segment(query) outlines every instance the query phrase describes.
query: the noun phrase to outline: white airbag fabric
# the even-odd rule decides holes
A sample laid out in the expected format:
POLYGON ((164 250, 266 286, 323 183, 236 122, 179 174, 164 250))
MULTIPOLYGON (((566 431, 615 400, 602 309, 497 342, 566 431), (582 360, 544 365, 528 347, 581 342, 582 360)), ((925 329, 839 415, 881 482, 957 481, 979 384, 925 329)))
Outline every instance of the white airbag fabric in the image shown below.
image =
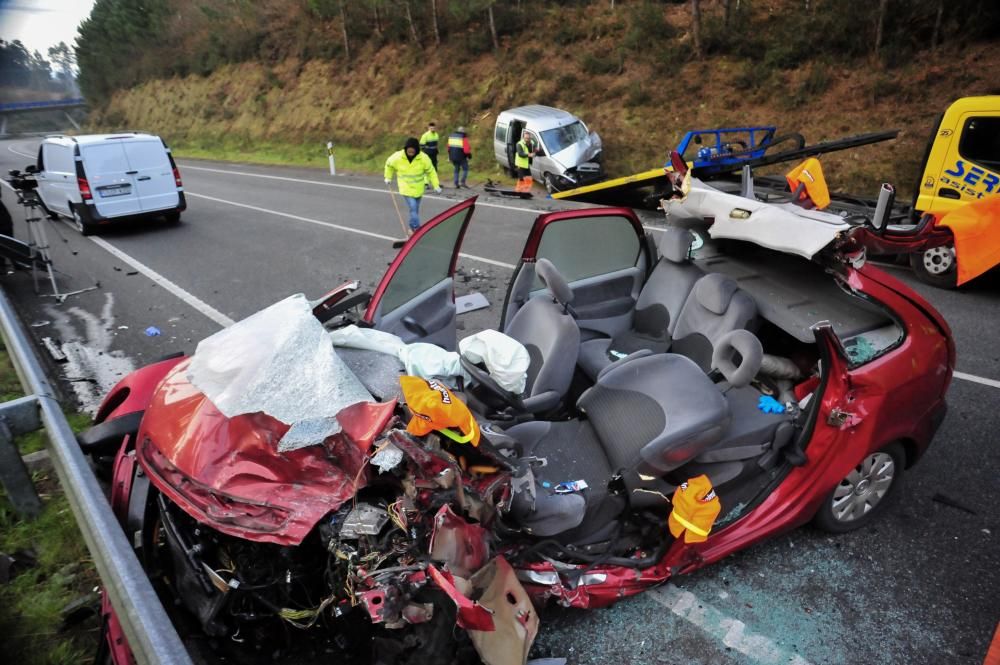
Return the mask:
POLYGON ((523 394, 526 386, 527 372, 530 362, 529 354, 523 345, 514 339, 496 330, 487 329, 459 341, 460 354, 472 362, 485 364, 492 378, 503 388, 517 395, 523 394))
POLYGON ((277 448, 282 451, 319 443, 341 430, 335 417, 343 408, 359 402, 375 400, 337 355, 327 332, 314 316, 304 294, 295 294, 199 342, 188 371, 187 379, 209 398, 226 418, 249 413, 262 412, 290 426, 277 448))

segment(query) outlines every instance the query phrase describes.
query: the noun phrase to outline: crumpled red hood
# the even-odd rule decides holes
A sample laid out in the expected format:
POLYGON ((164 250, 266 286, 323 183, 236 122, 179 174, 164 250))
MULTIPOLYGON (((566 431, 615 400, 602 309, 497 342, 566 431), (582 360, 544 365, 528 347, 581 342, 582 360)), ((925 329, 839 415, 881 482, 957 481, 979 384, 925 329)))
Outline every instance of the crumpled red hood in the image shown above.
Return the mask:
POLYGON ((344 430, 321 444, 279 453, 276 445, 290 427, 261 412, 228 418, 218 411, 208 398, 186 380, 189 359, 174 366, 159 385, 143 417, 136 444, 138 459, 156 487, 191 516, 223 533, 255 541, 291 545, 299 544, 325 514, 337 509, 366 483, 366 453, 393 416, 396 402, 355 404, 342 410, 337 416, 344 430))

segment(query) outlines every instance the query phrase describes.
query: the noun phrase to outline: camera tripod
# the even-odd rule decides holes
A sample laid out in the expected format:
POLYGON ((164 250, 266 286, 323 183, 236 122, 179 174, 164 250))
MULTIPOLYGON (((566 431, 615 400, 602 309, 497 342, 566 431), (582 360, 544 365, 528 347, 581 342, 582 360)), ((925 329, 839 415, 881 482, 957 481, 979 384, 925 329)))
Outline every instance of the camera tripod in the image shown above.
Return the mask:
POLYGON ((88 291, 96 289, 96 286, 69 292, 61 292, 55 278, 55 270, 50 253, 50 247, 44 223, 45 217, 41 210, 41 202, 35 189, 21 189, 16 189, 18 203, 23 206, 25 222, 28 230, 28 246, 31 258, 30 262, 35 293, 39 294, 39 271, 40 267, 47 275, 52 287, 52 294, 40 294, 47 297, 52 297, 61 303, 65 301, 67 297, 88 291))

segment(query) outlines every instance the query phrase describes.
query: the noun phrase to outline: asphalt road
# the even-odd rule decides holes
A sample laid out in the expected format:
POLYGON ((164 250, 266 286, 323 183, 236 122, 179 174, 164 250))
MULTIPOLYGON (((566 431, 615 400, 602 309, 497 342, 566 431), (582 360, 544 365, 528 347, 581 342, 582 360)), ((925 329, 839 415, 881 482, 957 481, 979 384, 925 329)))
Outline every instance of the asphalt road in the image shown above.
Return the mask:
MULTIPOLYGON (((836 538, 807 527, 737 554, 711 567, 603 611, 545 610, 534 656, 566 656, 571 663, 837 664, 841 663, 980 664, 1000 616, 1000 447, 996 443, 1000 425, 1000 275, 994 273, 955 293, 918 284, 905 269, 892 271, 927 297, 945 315, 956 337, 959 372, 949 394, 951 410, 927 456, 907 475, 897 502, 874 527, 836 538), (967 512, 934 500, 943 494, 973 511, 967 512)), ((3 284, 39 345, 47 336, 71 361, 49 366, 86 407, 124 372, 176 349, 191 352, 199 339, 294 292, 314 297, 350 278, 373 288, 394 254, 390 240, 401 235, 398 219, 380 178, 356 176, 329 177, 323 171, 181 160, 189 207, 180 226, 155 225, 114 231, 91 240, 62 224, 46 224, 62 290, 97 287, 57 305, 52 298, 35 296, 29 274, 7 275, 3 284), (152 325, 162 334, 146 335, 152 325)), ((554 201, 514 202, 481 196, 464 249, 458 293, 480 291, 491 301, 491 308, 459 317, 467 332, 496 325, 511 270, 538 209, 556 209, 554 201)), ((0 166, 4 171, 32 162, 38 140, 0 141, 0 166)), ((444 196, 425 196, 423 219, 445 209, 460 197, 447 189, 444 196)), ((2 198, 14 216, 17 236, 25 238, 23 216, 5 187, 2 198)), ((643 218, 653 227, 659 220, 649 214, 643 218)))

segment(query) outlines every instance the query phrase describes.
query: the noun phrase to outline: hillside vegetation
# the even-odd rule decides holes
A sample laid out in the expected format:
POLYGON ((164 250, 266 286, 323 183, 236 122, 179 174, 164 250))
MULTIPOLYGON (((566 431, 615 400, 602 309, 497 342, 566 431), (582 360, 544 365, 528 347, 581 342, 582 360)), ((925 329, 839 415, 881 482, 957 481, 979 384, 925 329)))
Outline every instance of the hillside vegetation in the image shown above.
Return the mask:
POLYGON ((691 3, 665 3, 648 0, 533 2, 363 0, 343 3, 333 0, 201 0, 152 0, 134 35, 119 35, 116 54, 107 54, 105 27, 129 25, 116 11, 129 11, 125 0, 99 0, 77 46, 83 90, 98 108, 90 117, 93 129, 139 128, 162 134, 181 154, 272 162, 325 164, 325 140, 335 140, 339 167, 377 171, 387 153, 434 119, 446 133, 461 123, 469 127, 479 176, 499 174, 492 161, 492 128, 496 113, 512 106, 541 102, 575 112, 604 137, 608 172, 621 175, 658 165, 687 128, 776 123, 780 132, 799 131, 811 142, 880 129, 901 128, 900 140, 826 157, 826 171, 833 187, 869 193, 887 179, 910 191, 934 118, 956 97, 1000 92, 992 63, 1000 62, 1000 8, 993 2, 921 0, 882 2, 843 0, 701 1, 698 40, 694 36, 691 3), (129 56, 128 40, 140 40, 146 46, 129 56))

